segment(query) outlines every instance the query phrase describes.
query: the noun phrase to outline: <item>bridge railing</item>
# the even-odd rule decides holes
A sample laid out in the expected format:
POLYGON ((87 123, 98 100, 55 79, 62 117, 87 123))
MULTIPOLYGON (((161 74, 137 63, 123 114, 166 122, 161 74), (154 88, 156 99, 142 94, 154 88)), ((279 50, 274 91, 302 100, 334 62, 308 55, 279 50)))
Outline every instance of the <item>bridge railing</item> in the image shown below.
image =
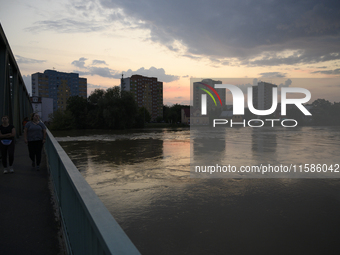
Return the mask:
POLYGON ((45 146, 50 172, 59 206, 59 209, 62 220, 65 235, 67 240, 68 252, 71 254, 78 254, 82 255, 89 254, 126 254, 131 255, 140 253, 106 208, 80 173, 76 167, 51 133, 47 129, 47 140, 45 146))
POLYGON ((16 133, 18 138, 23 132, 22 126, 22 122, 24 118, 29 116, 33 111, 32 105, 30 99, 30 97, 22 77, 18 66, 2 27, 0 23, 0 118, 5 115, 8 115, 11 123, 16 127, 16 133))

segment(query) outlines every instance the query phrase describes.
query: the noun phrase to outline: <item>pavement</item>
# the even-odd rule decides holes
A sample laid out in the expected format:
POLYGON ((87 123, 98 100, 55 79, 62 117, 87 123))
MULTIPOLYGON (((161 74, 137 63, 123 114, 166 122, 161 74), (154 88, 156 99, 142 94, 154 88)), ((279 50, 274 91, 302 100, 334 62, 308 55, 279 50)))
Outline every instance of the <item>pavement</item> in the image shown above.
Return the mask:
POLYGON ((32 168, 28 153, 27 145, 23 142, 23 136, 16 140, 14 164, 13 165, 14 173, 3 174, 3 167, 0 163, 0 255, 60 255, 64 254, 62 243, 60 236, 60 222, 56 216, 52 197, 50 187, 49 175, 46 164, 46 156, 43 151, 42 161, 40 171, 32 168))

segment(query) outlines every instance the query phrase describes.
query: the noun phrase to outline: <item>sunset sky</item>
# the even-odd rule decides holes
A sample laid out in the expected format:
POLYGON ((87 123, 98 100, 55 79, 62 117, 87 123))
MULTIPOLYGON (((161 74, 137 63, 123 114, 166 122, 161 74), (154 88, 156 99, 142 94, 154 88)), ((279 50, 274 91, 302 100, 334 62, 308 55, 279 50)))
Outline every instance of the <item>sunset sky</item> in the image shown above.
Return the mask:
MULTIPOLYGON (((41 0, 24 1, 20 0, 0 0, 0 20, 29 92, 31 88, 31 74, 49 69, 65 72, 76 72, 88 80, 88 95, 96 88, 104 89, 119 85, 122 72, 126 78, 134 74, 156 77, 164 84, 164 104, 189 104, 190 96, 190 78, 249 78, 267 81, 278 79, 284 83, 289 79, 300 78, 333 78, 331 83, 324 85, 313 85, 312 100, 321 97, 333 102, 339 102, 340 82, 340 1, 283 1, 279 0, 215 1, 174 0, 170 1, 152 0, 87 0, 83 1, 63 0, 59 1, 41 0)), ((293 82, 287 86, 295 86, 293 82)))

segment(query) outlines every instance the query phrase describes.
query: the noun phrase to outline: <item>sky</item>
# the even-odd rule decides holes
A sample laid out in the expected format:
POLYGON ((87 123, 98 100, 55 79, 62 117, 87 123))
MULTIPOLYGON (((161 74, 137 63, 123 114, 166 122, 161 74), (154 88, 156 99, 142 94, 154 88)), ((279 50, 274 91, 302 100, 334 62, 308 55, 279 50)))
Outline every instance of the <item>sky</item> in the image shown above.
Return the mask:
POLYGON ((332 78, 332 83, 313 84, 312 101, 321 97, 332 102, 339 102, 340 82, 340 1, 293 0, 242 0, 238 1, 204 0, 86 0, 82 1, 64 0, 57 1, 43 0, 0 0, 0 21, 18 64, 28 90, 31 91, 31 74, 49 69, 65 72, 75 72, 86 78, 88 83, 88 96, 95 89, 104 89, 120 85, 120 78, 138 74, 157 78, 163 82, 163 104, 190 104, 190 78, 248 78, 266 81, 278 79, 288 86, 294 86, 294 78, 332 78))

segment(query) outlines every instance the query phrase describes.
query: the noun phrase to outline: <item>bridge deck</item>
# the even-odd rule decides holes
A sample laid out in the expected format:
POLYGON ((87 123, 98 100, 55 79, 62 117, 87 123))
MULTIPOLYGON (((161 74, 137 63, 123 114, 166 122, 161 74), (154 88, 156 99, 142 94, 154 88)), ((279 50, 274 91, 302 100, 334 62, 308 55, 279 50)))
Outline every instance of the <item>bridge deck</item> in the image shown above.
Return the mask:
POLYGON ((3 174, 3 168, 1 163, 0 172, 0 254, 17 254, 52 255, 61 254, 62 249, 58 238, 59 224, 55 217, 49 184, 49 177, 46 165, 46 157, 43 153, 43 157, 40 171, 33 170, 29 159, 27 146, 24 142, 21 136, 16 143, 14 165, 14 173, 3 174))

